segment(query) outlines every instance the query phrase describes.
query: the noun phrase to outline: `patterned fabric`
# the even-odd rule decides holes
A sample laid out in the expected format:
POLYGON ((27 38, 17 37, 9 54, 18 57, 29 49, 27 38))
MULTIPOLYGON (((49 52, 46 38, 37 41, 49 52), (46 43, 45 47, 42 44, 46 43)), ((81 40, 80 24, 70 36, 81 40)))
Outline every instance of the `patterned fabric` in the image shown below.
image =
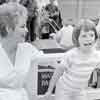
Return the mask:
POLYGON ((37 8, 37 4, 36 0, 20 0, 20 4, 22 4, 28 9, 29 17, 33 18, 31 17, 35 16, 35 13, 34 13, 37 8))
MULTIPOLYGON (((100 68, 100 51, 98 51, 94 50, 91 55, 86 55, 88 54, 84 55, 78 48, 73 48, 72 50, 68 51, 65 55, 64 60, 62 60, 62 66, 60 66, 65 68, 64 74, 61 77, 57 84, 56 89, 56 100, 66 100, 65 96, 66 97, 68 97, 72 98, 67 100, 76 100, 78 99, 74 99, 78 96, 82 96, 83 94, 85 98, 84 90, 85 89, 87 89, 88 85, 88 81, 91 75, 91 74, 95 68, 100 68)), ((81 100, 80 98, 79 100, 81 100)), ((87 99, 83 99, 85 100, 87 99)))

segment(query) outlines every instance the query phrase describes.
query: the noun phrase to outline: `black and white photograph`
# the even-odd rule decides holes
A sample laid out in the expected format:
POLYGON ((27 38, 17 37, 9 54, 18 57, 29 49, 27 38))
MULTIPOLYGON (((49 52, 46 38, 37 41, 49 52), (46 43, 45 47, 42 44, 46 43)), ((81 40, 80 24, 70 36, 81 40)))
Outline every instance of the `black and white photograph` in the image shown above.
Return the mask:
POLYGON ((100 100, 100 0, 0 0, 0 100, 100 100))

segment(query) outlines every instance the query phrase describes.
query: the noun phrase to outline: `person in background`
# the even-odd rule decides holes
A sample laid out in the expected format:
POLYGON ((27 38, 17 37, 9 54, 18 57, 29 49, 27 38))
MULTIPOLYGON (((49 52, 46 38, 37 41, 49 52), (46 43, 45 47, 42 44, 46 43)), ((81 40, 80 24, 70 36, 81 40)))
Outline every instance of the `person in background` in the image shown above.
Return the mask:
POLYGON ((96 30, 96 27, 94 23, 91 20, 87 19, 83 19, 78 23, 80 24, 76 25, 73 31, 72 39, 75 46, 75 47, 65 53, 60 64, 56 67, 55 67, 56 69, 50 82, 49 87, 44 97, 44 99, 48 99, 50 96, 55 85, 56 85, 55 98, 55 100, 88 100, 87 95, 85 91, 87 88, 88 90, 88 81, 91 75, 92 71, 96 68, 100 68, 100 51, 97 51, 95 47, 96 39, 97 41, 98 37, 96 30))
POLYGON ((55 40, 56 40, 56 41, 61 47, 63 49, 67 51, 74 47, 73 41, 72 40, 72 36, 73 30, 75 26, 75 24, 73 24, 73 21, 68 21, 67 24, 63 24, 63 27, 59 30, 55 33, 57 34, 54 33, 50 34, 50 37, 55 40))
POLYGON ((6 2, 8 0, 0 0, 0 5, 6 2))
POLYGON ((53 37, 57 42, 63 49, 68 50, 72 48, 73 47, 74 47, 72 40, 72 35, 74 27, 71 25, 64 26, 66 25, 64 25, 56 34, 55 33, 53 37))
POLYGON ((28 16, 27 25, 29 32, 28 32, 26 37, 26 41, 30 41, 31 42, 35 40, 36 38, 37 33, 38 31, 37 32, 38 22, 38 10, 37 1, 35 0, 20 0, 20 2, 19 3, 23 5, 27 8, 28 12, 28 16))
MULTIPOLYGON (((54 4, 55 0, 49 0, 50 2, 50 3, 46 5, 44 9, 47 11, 48 15, 49 18, 55 21, 55 22, 59 27, 60 29, 62 26, 62 21, 60 11, 57 5, 54 4)), ((51 32, 52 34, 52 31, 51 32)))
POLYGON ((55 0, 50 0, 50 3, 44 6, 43 7, 41 12, 44 13, 41 15, 43 15, 41 19, 42 19, 41 24, 41 28, 43 25, 43 29, 45 25, 46 28, 44 29, 47 29, 47 32, 43 33, 43 37, 44 35, 43 39, 45 36, 48 37, 47 40, 49 37, 51 33, 56 33, 55 29, 60 30, 62 26, 62 21, 60 11, 58 7, 58 5, 57 7, 54 3, 55 0))
POLYGON ((34 57, 35 60, 35 56, 39 54, 39 52, 35 47, 30 44, 25 42, 25 36, 27 32, 28 31, 26 27, 27 14, 27 9, 23 6, 18 3, 10 2, 8 3, 6 3, 0 6, 0 100, 29 100, 28 93, 26 87, 26 79, 28 72, 30 68, 31 61, 34 57))

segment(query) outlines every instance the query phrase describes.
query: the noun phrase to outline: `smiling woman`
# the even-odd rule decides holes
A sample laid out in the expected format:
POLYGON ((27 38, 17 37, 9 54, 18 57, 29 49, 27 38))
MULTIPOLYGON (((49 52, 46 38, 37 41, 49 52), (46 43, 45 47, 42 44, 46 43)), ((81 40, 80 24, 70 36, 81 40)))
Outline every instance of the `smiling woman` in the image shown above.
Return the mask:
POLYGON ((26 8, 25 8, 22 6, 18 4, 14 3, 7 3, 9 4, 4 4, 1 6, 0 7, 0 28, 1 42, 4 48, 8 54, 11 61, 14 63, 15 56, 17 48, 17 43, 24 42, 26 33, 27 33, 26 23, 27 17, 27 12, 26 8))
MULTIPOLYGON (((20 5, 13 3, 15 4, 9 3, 9 5, 5 4, 4 3, 1 7, 0 5, 0 11, 1 9, 0 14, 0 20, 1 18, 0 23, 0 30, 1 32, 0 33, 3 35, 2 31, 5 31, 3 29, 5 28, 9 29, 10 28, 14 31, 16 28, 17 27, 19 26, 17 25, 26 24, 27 15, 27 11, 26 8, 22 7, 24 6, 20 7, 18 6, 20 5), (14 7, 12 6, 15 6, 15 9, 13 9, 14 7), (5 8, 8 7, 8 9, 5 8), (24 10, 21 10, 22 9, 24 10)), ((9 31, 5 29, 6 32, 5 33, 5 34, 9 33, 6 31, 9 31)))
POLYGON ((39 53, 37 49, 30 44, 28 43, 24 43, 25 35, 27 31, 26 25, 27 15, 27 9, 23 6, 17 3, 9 2, 11 3, 6 3, 0 6, 0 100, 28 100, 28 95, 26 89, 26 78, 28 74, 28 72, 30 68, 31 60, 34 58, 32 57, 39 54, 39 53))

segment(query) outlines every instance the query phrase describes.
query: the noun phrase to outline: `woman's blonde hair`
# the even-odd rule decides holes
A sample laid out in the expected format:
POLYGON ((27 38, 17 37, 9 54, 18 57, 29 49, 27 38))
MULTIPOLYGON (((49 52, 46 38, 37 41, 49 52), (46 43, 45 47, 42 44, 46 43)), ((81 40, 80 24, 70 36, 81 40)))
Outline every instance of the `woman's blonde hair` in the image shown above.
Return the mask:
POLYGON ((19 21, 19 17, 22 17, 27 19, 27 13, 28 13, 26 8, 20 4, 18 3, 12 2, 8 2, 10 3, 6 3, 2 5, 0 5, 0 35, 3 37, 7 36, 8 33, 7 32, 6 28, 7 26, 13 29, 14 30, 16 25, 19 21))
POLYGON ((96 29, 96 27, 94 23, 92 23, 94 22, 89 19, 83 19, 79 21, 78 25, 75 26, 73 31, 72 38, 73 42, 75 45, 75 46, 79 47, 79 41, 78 40, 81 30, 85 30, 83 31, 87 32, 91 30, 94 31, 95 35, 95 40, 97 40, 98 36, 96 29))

